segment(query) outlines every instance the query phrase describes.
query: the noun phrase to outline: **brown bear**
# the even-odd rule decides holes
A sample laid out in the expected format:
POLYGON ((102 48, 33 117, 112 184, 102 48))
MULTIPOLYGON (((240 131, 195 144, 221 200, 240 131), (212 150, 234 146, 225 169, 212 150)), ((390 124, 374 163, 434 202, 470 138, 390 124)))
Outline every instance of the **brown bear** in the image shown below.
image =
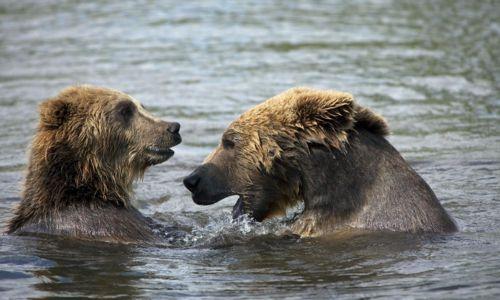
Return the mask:
POLYGON ((284 213, 287 208, 303 201, 304 209, 291 226, 292 231, 301 236, 318 236, 345 229, 381 230, 413 232, 452 232, 456 230, 456 225, 441 205, 431 189, 384 137, 389 131, 384 119, 370 110, 357 104, 350 94, 336 91, 305 88, 293 88, 268 100, 244 113, 227 128, 219 145, 194 172, 184 179, 185 186, 191 191, 194 202, 203 205, 209 205, 231 195, 240 195, 233 209, 233 217, 246 214, 259 221, 284 213))
POLYGON ((22 199, 8 225, 7 233, 20 235, 35 234, 45 234, 113 242, 123 242, 156 241, 157 237, 154 232, 152 222, 131 205, 132 182, 142 176, 148 167, 165 161, 175 154, 170 148, 181 142, 179 123, 162 121, 152 116, 137 100, 126 94, 112 89, 84 85, 71 87, 61 91, 59 95, 40 104, 40 121, 31 146, 31 151, 22 199))

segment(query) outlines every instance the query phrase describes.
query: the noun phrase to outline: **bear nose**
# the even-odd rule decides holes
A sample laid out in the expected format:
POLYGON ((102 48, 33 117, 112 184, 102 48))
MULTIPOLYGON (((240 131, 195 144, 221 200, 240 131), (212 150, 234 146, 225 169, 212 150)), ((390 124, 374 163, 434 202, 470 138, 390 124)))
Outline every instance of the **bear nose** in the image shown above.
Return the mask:
POLYGON ((180 124, 176 122, 172 122, 168 124, 167 129, 170 133, 175 134, 179 133, 180 128, 180 124))
POLYGON ((184 178, 183 183, 188 190, 193 193, 196 191, 196 188, 199 182, 201 177, 196 173, 193 173, 184 178))

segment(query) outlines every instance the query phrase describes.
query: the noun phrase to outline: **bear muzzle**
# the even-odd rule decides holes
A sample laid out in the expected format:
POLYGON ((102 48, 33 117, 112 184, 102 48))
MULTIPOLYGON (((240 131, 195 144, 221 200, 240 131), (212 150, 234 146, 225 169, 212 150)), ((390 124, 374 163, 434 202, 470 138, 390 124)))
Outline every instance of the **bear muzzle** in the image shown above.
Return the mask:
POLYGON ((235 194, 228 186, 225 176, 215 167, 210 164, 204 164, 196 169, 189 175, 183 179, 183 183, 188 190, 192 193, 192 198, 195 203, 199 205, 211 205, 225 198, 235 194))
POLYGON ((158 128, 156 128, 156 138, 154 138, 152 143, 144 147, 144 152, 146 156, 146 161, 148 165, 155 165, 163 162, 169 159, 173 156, 175 152, 171 148, 181 143, 182 139, 179 133, 180 129, 180 124, 176 122, 170 122, 160 121, 159 124, 157 123, 158 128))

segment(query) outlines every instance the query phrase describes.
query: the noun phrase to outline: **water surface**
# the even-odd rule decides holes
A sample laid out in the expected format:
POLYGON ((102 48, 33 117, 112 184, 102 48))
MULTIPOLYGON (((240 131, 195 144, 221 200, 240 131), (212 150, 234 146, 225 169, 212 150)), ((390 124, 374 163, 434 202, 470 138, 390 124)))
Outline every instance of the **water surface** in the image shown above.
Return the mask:
POLYGON ((500 1, 317 1, 260 3, 156 1, 3 1, 0 5, 0 223, 11 217, 10 209, 19 199, 23 171, 27 162, 26 150, 37 122, 37 104, 70 84, 87 83, 122 89, 143 102, 157 116, 182 123, 183 141, 170 161, 151 169, 136 187, 136 205, 142 212, 166 223, 184 226, 190 233, 184 245, 161 247, 126 246, 42 238, 0 236, 0 298, 75 296, 154 298, 158 297, 309 298, 409 297, 414 298, 493 298, 500 296, 500 154, 499 106, 500 102, 500 1), (382 233, 341 239, 289 239, 276 234, 284 227, 279 220, 257 225, 231 223, 230 213, 235 197, 206 208, 195 205, 180 181, 217 145, 224 128, 243 111, 271 96, 298 84, 352 92, 360 102, 385 115, 393 131, 390 140, 432 187, 443 204, 460 225, 460 232, 450 236, 414 236, 382 233))

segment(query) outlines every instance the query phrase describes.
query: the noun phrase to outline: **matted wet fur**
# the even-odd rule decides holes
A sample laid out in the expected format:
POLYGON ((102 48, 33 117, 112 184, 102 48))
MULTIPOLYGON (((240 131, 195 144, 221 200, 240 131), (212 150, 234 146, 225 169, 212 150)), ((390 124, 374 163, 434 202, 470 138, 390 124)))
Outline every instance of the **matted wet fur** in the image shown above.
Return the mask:
POLYGON ((184 179, 184 184, 192 193, 195 203, 208 205, 234 194, 241 196, 233 208, 234 218, 246 213, 258 221, 284 213, 287 208, 304 201, 304 210, 291 227, 294 233, 304 236, 320 236, 340 229, 351 228, 414 232, 451 232, 456 230, 455 224, 440 204, 430 187, 424 181, 408 164, 384 137, 389 131, 387 124, 381 116, 357 104, 351 94, 328 90, 318 90, 307 88, 294 88, 276 96, 251 109, 232 122, 224 133, 220 144, 193 173, 184 179))
POLYGON ((181 142, 178 123, 161 121, 149 114, 137 100, 119 91, 86 85, 70 87, 62 91, 55 97, 44 101, 40 106, 40 122, 32 142, 26 179, 24 183, 22 199, 7 227, 7 232, 11 234, 48 234, 103 241, 124 242, 153 241, 157 239, 151 228, 151 221, 134 208, 130 202, 133 181, 142 176, 148 167, 166 161, 174 154, 170 148, 181 142))

